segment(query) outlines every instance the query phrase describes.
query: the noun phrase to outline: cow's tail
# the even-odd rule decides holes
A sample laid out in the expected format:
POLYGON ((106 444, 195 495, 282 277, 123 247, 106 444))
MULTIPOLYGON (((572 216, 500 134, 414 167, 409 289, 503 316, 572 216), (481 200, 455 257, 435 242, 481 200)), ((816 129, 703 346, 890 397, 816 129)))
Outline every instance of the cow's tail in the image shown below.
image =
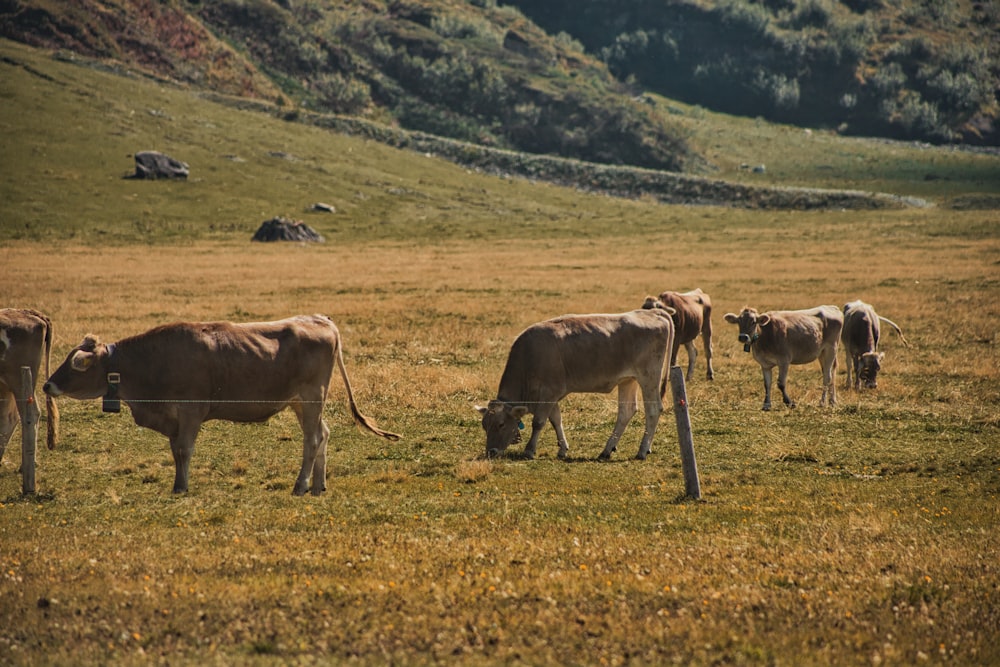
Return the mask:
MULTIPOLYGON (((673 362, 671 351, 673 350, 674 340, 676 336, 675 327, 671 326, 667 342, 666 353, 663 364, 660 392, 660 396, 661 404, 666 394, 667 387, 670 382, 670 374, 673 362)), ((668 321, 673 325, 673 320, 671 317, 668 321)))
POLYGON ((337 364, 341 374, 345 387, 352 416, 356 424, 368 430, 374 434, 392 441, 399 440, 401 436, 398 434, 382 430, 377 425, 373 420, 361 413, 355 401, 351 385, 348 377, 343 359, 341 341, 338 334, 336 345, 335 355, 337 364))
MULTIPOLYGON (((47 425, 47 447, 51 450, 55 448, 58 441, 59 413, 54 397, 46 393, 47 425)), ((50 319, 44 316, 46 327, 44 340, 45 346, 45 375, 47 380, 50 373, 50 356, 53 334, 53 328, 50 319)))
POLYGON ((900 328, 897 324, 886 318, 879 315, 878 318, 880 321, 894 329, 899 336, 904 345, 908 347, 908 342, 905 338, 900 328))

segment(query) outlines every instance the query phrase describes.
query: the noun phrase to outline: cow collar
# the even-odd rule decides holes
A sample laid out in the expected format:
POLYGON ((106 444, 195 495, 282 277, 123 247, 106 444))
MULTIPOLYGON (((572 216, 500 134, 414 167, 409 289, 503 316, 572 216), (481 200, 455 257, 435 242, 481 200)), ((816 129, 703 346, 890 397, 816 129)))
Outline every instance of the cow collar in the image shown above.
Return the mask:
POLYGON ((121 379, 120 374, 117 370, 118 366, 116 355, 116 343, 107 344, 107 359, 106 363, 107 375, 107 389, 102 401, 102 411, 107 412, 116 413, 120 412, 121 406, 121 402, 118 396, 118 392, 121 379))

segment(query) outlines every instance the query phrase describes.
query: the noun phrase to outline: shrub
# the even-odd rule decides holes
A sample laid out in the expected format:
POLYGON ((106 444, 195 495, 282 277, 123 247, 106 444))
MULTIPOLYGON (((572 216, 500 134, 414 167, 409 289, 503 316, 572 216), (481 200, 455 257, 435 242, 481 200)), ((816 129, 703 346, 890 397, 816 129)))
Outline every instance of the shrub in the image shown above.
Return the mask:
POLYGON ((947 47, 931 62, 921 66, 918 70, 915 77, 925 97, 937 102, 950 114, 960 116, 970 114, 990 102, 993 95, 989 65, 988 54, 985 47, 966 44, 958 44, 947 47))
POLYGON ((722 0, 719 4, 719 10, 721 14, 723 24, 752 36, 759 37, 767 33, 771 20, 771 15, 764 6, 757 4, 749 4, 743 0, 722 0))
POLYGON ((804 0, 799 6, 792 16, 791 25, 799 30, 805 27, 825 28, 831 22, 832 18, 833 10, 828 0, 804 0))
POLYGON ((875 10, 879 10, 884 8, 885 4, 884 0, 842 0, 840 1, 855 13, 863 13, 875 10))
POLYGON ((355 79, 347 78, 338 73, 334 72, 320 75, 314 79, 312 86, 315 93, 323 105, 334 112, 349 114, 356 114, 366 109, 371 103, 371 95, 368 85, 355 79))
POLYGON ((502 43, 503 37, 493 24, 483 18, 472 18, 451 14, 447 14, 440 16, 435 16, 431 21, 431 29, 441 36, 447 38, 467 39, 472 38, 480 38, 498 45, 502 43))

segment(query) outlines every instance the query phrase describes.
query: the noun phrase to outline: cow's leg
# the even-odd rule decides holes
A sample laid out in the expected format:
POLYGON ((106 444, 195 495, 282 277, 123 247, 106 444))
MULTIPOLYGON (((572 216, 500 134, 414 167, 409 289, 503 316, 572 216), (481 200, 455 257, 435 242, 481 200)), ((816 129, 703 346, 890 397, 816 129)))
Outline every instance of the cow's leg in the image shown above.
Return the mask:
POLYGON ((558 459, 566 459, 568 455, 568 442, 564 433, 561 421, 561 414, 557 403, 549 416, 549 420, 555 430, 558 447, 558 459))
POLYGON ((778 365, 778 387, 782 394, 783 401, 786 406, 793 409, 796 406, 794 401, 791 400, 786 390, 787 382, 787 378, 790 366, 790 362, 784 362, 778 365))
POLYGON ((712 330, 710 321, 705 323, 702 330, 702 337, 703 341, 707 367, 707 380, 714 380, 713 356, 712 335, 712 330))
POLYGON ((686 380, 689 384, 692 381, 694 372, 697 354, 696 347, 693 341, 690 341, 684 344, 688 357, 688 367, 686 375, 686 380))
POLYGON ((175 464, 175 478, 173 493, 183 493, 188 491, 190 464, 194 449, 196 439, 201 427, 201 421, 197 419, 181 416, 174 436, 170 438, 170 445, 175 464))
MULTIPOLYGON (((524 448, 523 455, 524 459, 534 459, 536 454, 538 441, 545 424, 550 420, 550 415, 554 412, 558 413, 558 403, 540 404, 537 410, 532 416, 532 430, 528 441, 524 448)), ((561 418, 557 417, 560 421, 560 429, 561 427, 561 418)))
POLYGON ((303 448, 302 465, 293 489, 293 495, 302 496, 310 489, 309 482, 312 477, 312 495, 318 495, 325 491, 326 444, 328 440, 329 430, 322 420, 322 411, 323 405, 322 396, 308 397, 303 396, 301 402, 295 402, 291 406, 297 417, 303 432, 303 448))
POLYGON ((763 383, 764 384, 765 394, 762 410, 767 411, 771 410, 772 405, 771 400, 772 374, 772 367, 762 367, 763 383))
POLYGON ((617 450, 617 446, 629 422, 637 411, 637 400, 639 385, 635 380, 630 379, 624 381, 618 385, 618 413, 614 429, 606 444, 605 448, 599 456, 599 460, 609 460, 613 452, 617 450))
POLYGON ((845 364, 846 378, 845 389, 851 389, 852 385, 851 379, 852 371, 855 367, 851 354, 845 350, 845 364))
POLYGON ((837 349, 821 350, 820 359, 823 376, 823 392, 821 397, 820 406, 827 404, 831 407, 836 406, 835 374, 837 366, 837 349))
POLYGON ((2 460, 6 447, 19 421, 19 415, 14 394, 0 384, 0 460, 2 460))
POLYGON ((326 423, 320 420, 320 440, 317 450, 316 458, 313 467, 313 471, 312 484, 311 488, 313 495, 318 495, 326 491, 326 458, 330 431, 326 423))
POLYGON ((645 422, 645 428, 642 440, 636 458, 640 460, 645 460, 651 450, 651 446, 663 408, 659 389, 654 385, 642 388, 642 396, 644 408, 645 422))

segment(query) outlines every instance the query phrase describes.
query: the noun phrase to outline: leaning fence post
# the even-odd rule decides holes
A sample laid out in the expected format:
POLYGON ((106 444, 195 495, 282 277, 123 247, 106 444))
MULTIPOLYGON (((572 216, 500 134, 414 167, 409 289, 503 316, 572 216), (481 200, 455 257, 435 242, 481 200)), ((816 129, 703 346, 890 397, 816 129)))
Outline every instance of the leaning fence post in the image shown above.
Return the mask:
POLYGON ((18 407, 21 418, 22 452, 21 468, 22 472, 22 493, 26 495, 35 493, 35 463, 38 417, 40 412, 34 404, 34 383, 30 367, 24 365, 21 369, 22 383, 22 394, 25 398, 24 405, 18 407))
POLYGON ((686 495, 696 500, 701 499, 700 486, 695 455, 683 372, 680 366, 672 366, 670 370, 670 379, 674 405, 675 419, 677 426, 682 466, 684 477, 686 495))

